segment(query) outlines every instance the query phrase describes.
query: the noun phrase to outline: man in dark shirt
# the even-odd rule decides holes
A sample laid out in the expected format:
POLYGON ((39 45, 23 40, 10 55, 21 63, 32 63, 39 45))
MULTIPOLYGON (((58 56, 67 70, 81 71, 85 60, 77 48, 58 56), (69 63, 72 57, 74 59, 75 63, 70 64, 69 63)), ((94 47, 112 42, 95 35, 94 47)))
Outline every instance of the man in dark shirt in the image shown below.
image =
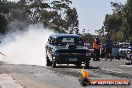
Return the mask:
POLYGON ((111 61, 112 61, 111 54, 112 54, 112 50, 113 42, 110 38, 109 36, 107 40, 106 39, 106 44, 105 49, 106 47, 106 51, 105 54, 106 52, 105 59, 107 62, 107 56, 109 56, 111 61))
POLYGON ((100 56, 100 41, 99 37, 96 37, 96 42, 97 46, 96 53, 96 60, 99 61, 100 59, 99 60, 100 56))
POLYGON ((132 52, 132 41, 131 39, 130 45, 131 49, 131 54, 132 52))
POLYGON ((132 65, 132 39, 130 43, 131 51, 130 58, 130 62, 132 65))

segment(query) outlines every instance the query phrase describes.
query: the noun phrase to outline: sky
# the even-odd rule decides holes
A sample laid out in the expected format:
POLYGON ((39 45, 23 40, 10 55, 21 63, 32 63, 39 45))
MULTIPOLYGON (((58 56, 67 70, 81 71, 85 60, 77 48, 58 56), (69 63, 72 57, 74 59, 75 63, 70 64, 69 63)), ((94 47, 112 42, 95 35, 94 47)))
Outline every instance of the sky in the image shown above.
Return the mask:
POLYGON ((102 27, 104 19, 105 19, 105 15, 108 14, 112 13, 112 8, 110 2, 116 2, 124 4, 128 1, 126 0, 72 0, 73 2, 73 4, 76 8, 78 13, 79 19, 78 17, 79 21, 79 27, 81 32, 83 28, 84 30, 85 28, 86 32, 93 34, 96 34, 95 31, 96 30, 100 29, 102 27))
MULTIPOLYGON (((87 30, 85 31, 92 34, 96 34, 95 31, 96 30, 100 29, 102 27, 104 19, 106 14, 108 14, 112 13, 112 8, 110 2, 116 2, 124 4, 128 1, 126 0, 72 0, 73 8, 74 6, 77 10, 78 13, 79 27, 81 33, 83 29, 87 30)), ((10 0, 13 1, 19 1, 17 0, 10 0)))

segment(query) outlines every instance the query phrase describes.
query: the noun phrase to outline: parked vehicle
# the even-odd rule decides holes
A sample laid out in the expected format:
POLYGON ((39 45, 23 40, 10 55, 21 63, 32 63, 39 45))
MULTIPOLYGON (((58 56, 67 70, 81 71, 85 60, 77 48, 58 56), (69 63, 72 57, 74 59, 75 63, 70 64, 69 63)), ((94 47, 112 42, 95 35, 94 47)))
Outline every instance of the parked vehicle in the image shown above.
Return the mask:
POLYGON ((83 62, 84 62, 86 67, 90 66, 89 65, 90 59, 91 61, 91 55, 90 51, 86 48, 85 49, 83 41, 81 37, 82 36, 80 36, 76 34, 54 34, 50 35, 47 43, 45 47, 46 51, 47 65, 47 66, 51 66, 51 64, 53 68, 56 67, 56 64, 74 64, 78 67, 80 67, 82 63, 83 62))
POLYGON ((129 60, 129 62, 125 64, 128 65, 132 65, 132 57, 131 46, 129 46, 128 49, 127 56, 126 60, 129 60))
POLYGON ((127 53, 129 49, 130 43, 122 42, 124 43, 119 43, 119 52, 118 53, 120 58, 126 58, 127 57, 127 53))
POLYGON ((91 47, 93 46, 88 43, 84 43, 84 47, 86 47, 91 53, 91 57, 94 57, 94 49, 91 47))
POLYGON ((112 51, 112 55, 111 53, 112 58, 115 58, 120 59, 119 54, 119 44, 115 43, 114 45, 113 43, 112 51))
POLYGON ((127 51, 127 55, 126 59, 128 60, 132 59, 131 57, 132 55, 131 50, 131 46, 129 46, 127 51))

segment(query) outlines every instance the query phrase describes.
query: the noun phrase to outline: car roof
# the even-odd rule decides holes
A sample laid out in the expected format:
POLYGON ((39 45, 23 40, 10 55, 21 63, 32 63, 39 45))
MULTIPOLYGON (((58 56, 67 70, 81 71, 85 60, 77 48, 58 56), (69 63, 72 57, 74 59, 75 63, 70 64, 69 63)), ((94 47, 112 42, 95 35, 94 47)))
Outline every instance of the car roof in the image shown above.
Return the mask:
POLYGON ((122 43, 118 43, 121 44, 129 44, 131 43, 124 42, 122 43))
POLYGON ((84 43, 84 45, 91 45, 88 43, 84 43))
POLYGON ((80 35, 74 34, 52 34, 48 37, 58 38, 59 37, 80 37, 80 35))

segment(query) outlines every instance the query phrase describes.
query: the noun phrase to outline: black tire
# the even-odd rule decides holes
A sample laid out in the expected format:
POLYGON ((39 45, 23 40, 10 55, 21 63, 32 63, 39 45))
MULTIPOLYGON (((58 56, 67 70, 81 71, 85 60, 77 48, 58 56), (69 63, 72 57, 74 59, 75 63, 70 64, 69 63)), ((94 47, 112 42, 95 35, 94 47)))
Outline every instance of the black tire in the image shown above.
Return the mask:
POLYGON ((118 60, 122 59, 120 58, 122 57, 118 56, 118 60))
POLYGON ((119 54, 118 52, 117 59, 120 60, 121 56, 120 58, 119 54))
POLYGON ((124 64, 128 65, 132 65, 132 63, 130 62, 124 64))
POLYGON ((52 67, 55 68, 56 68, 56 61, 52 60, 52 67))
POLYGON ((46 66, 51 66, 52 65, 51 60, 50 62, 48 55, 46 58, 46 66))
POLYGON ((126 60, 130 60, 127 56, 126 59, 126 60))
POLYGON ((77 61, 76 67, 79 68, 80 68, 82 63, 78 62, 77 61))
POLYGON ((91 62, 87 61, 85 65, 86 68, 89 68, 89 63, 91 62))

